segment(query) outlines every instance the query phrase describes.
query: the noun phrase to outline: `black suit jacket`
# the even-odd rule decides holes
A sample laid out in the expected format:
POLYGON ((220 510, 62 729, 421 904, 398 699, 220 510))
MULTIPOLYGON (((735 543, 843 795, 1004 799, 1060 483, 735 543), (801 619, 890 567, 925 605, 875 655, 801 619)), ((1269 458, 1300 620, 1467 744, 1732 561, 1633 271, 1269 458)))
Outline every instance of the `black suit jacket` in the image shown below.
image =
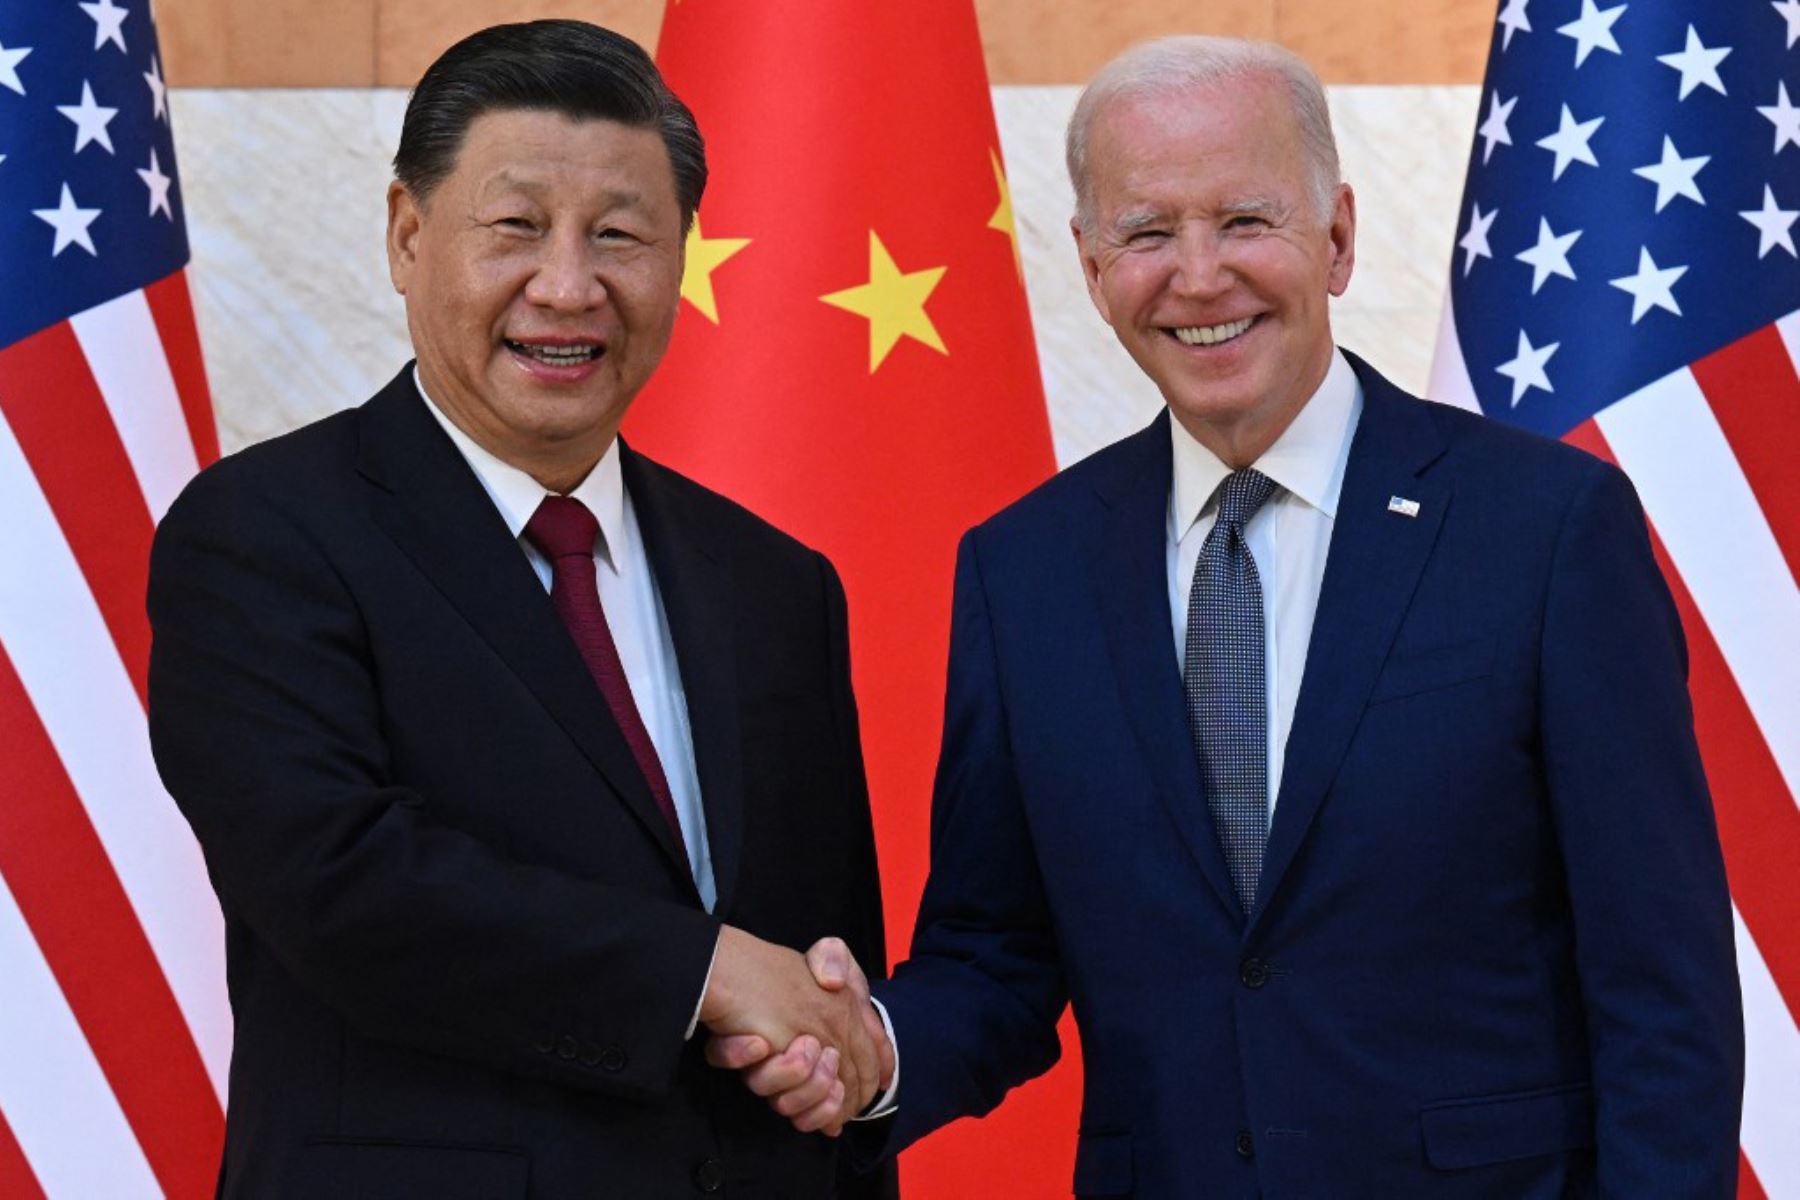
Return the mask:
POLYGON ((226 459, 198 476, 157 532, 151 575, 150 730, 161 775, 200 839, 227 923, 229 985, 236 1023, 222 1197, 483 1197, 810 1197, 834 1194, 834 1143, 796 1133, 683 1038, 703 986, 720 920, 796 948, 838 933, 864 962, 884 962, 875 858, 849 671, 844 596, 829 562, 728 501, 625 448, 623 469, 677 650, 718 886, 716 913, 704 912, 677 843, 547 595, 476 477, 426 409, 407 369, 368 403, 226 459))

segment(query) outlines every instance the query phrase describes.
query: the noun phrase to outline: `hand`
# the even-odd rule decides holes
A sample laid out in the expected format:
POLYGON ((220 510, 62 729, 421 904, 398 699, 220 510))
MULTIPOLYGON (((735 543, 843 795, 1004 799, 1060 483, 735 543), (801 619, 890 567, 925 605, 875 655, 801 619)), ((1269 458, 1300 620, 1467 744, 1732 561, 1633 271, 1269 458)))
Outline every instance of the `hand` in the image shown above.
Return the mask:
POLYGON ((823 939, 805 957, 726 925, 722 930, 711 978, 701 1004, 700 1019, 717 1036, 708 1048, 709 1062, 729 1068, 751 1067, 745 1081, 801 1130, 822 1129, 835 1136, 847 1119, 864 1108, 893 1073, 893 1056, 880 1021, 868 1001, 867 981, 841 940, 823 939), (787 1048, 770 1058, 775 1046, 787 1048))
POLYGON ((848 993, 859 1010, 863 1034, 877 1049, 877 1069, 873 1087, 861 1089, 844 1085, 836 1076, 837 1059, 814 1039, 804 1036, 795 1039, 781 1054, 771 1057, 771 1043, 757 1035, 727 1035, 715 1037, 707 1048, 707 1058, 714 1066, 743 1070, 746 1084, 801 1130, 821 1130, 836 1137, 845 1122, 868 1106, 874 1096, 891 1086, 896 1058, 880 1017, 869 1000, 868 980, 845 944, 835 937, 816 942, 806 955, 806 964, 819 988, 830 993, 848 993))

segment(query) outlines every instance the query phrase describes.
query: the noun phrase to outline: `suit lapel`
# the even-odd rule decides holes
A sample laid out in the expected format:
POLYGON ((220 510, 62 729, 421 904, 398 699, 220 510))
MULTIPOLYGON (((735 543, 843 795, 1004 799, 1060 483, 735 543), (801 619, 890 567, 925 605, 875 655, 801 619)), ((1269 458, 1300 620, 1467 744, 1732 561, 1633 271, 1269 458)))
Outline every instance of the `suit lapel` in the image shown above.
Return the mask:
POLYGON ((1172 468, 1167 410, 1152 425, 1124 443, 1108 474, 1097 481, 1096 521, 1088 532, 1087 559, 1121 699, 1157 793, 1192 855, 1221 901, 1235 914, 1241 910, 1212 824, 1196 762, 1174 650, 1166 564, 1166 520, 1172 468))
POLYGON ((734 582, 723 556, 711 545, 707 525, 688 516, 662 468, 622 446, 624 479, 645 544, 675 650, 692 738, 717 896, 714 912, 726 913, 738 880, 744 824, 741 732, 735 641, 734 582))
POLYGON ((1448 483, 1424 477, 1425 468, 1443 452, 1443 437, 1422 403, 1407 397, 1357 358, 1349 356, 1363 385, 1364 405, 1347 465, 1298 701, 1286 751, 1282 782, 1267 844, 1251 930, 1256 927, 1293 860, 1333 780, 1403 619, 1452 497, 1448 483), (1419 502, 1417 516, 1410 517, 1387 510, 1394 496, 1419 502))
POLYGON ((410 366, 363 408, 357 470, 377 488, 371 504, 373 519, 503 660, 570 737, 662 849, 688 877, 687 856, 660 813, 623 735, 531 567, 482 485, 429 412, 413 384, 410 366))

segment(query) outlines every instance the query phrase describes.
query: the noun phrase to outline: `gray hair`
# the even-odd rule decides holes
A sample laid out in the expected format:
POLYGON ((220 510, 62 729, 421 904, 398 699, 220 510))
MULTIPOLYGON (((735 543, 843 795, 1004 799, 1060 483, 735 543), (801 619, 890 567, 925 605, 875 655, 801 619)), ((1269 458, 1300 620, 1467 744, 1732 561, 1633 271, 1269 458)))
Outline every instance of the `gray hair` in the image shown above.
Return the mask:
POLYGON ((1318 219, 1329 220, 1336 187, 1341 181, 1339 160, 1323 86, 1310 66, 1296 54, 1271 42, 1202 35, 1179 35, 1152 40, 1132 47, 1102 67, 1080 95, 1068 126, 1065 149, 1067 166, 1077 201, 1076 221, 1084 231, 1090 229, 1095 215, 1089 168, 1089 139, 1094 120, 1111 100, 1161 93, 1173 93, 1260 75, 1271 75, 1287 86, 1308 163, 1312 197, 1318 219))

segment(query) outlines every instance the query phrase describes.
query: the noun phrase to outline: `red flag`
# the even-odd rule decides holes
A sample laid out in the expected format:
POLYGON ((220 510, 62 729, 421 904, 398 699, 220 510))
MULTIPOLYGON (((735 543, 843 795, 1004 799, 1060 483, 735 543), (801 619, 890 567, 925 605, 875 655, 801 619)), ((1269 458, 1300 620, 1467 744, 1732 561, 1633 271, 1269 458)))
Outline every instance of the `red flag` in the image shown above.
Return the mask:
MULTIPOLYGON (((971 0, 920 0, 904 5, 841 4, 823 0, 678 0, 667 9, 658 58, 673 88, 693 107, 707 142, 712 178, 689 248, 684 307, 669 356, 626 424, 633 444, 724 492, 830 556, 843 575, 851 611, 852 647, 893 953, 905 948, 927 867, 928 801, 942 710, 954 550, 959 534, 1052 473, 1055 464, 1029 319, 1013 216, 971 0)), ((935 1135, 904 1158, 905 1182, 916 1194, 936 1198, 1066 1194, 1072 1172, 1078 1068, 1067 1066, 1012 1098, 995 1117, 935 1135)))

